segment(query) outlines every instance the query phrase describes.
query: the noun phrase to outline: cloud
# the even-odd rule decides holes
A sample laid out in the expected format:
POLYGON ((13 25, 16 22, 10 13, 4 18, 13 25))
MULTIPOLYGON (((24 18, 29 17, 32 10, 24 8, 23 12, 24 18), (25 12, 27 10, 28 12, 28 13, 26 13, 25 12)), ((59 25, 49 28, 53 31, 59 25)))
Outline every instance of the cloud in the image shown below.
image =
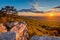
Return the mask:
POLYGON ((35 9, 35 11, 40 11, 46 7, 44 7, 40 6, 38 2, 40 0, 31 0, 30 3, 32 7, 32 9, 35 9))
POLYGON ((36 2, 32 4, 32 8, 36 9, 37 10, 39 6, 40 5, 36 2))
POLYGON ((32 7, 32 9, 38 10, 37 9, 39 5, 37 0, 31 0, 30 3, 32 7))
POLYGON ((55 11, 60 12, 60 6, 56 6, 58 7, 55 7, 49 10, 51 11, 55 11))
POLYGON ((56 8, 60 8, 60 6, 56 6, 58 7, 53 7, 56 8))
POLYGON ((30 2, 28 3, 30 3, 32 7, 28 9, 22 9, 18 11, 23 12, 30 12, 39 13, 43 13, 43 11, 40 11, 40 9, 43 10, 41 9, 46 7, 40 7, 38 1, 39 0, 30 0, 30 2))

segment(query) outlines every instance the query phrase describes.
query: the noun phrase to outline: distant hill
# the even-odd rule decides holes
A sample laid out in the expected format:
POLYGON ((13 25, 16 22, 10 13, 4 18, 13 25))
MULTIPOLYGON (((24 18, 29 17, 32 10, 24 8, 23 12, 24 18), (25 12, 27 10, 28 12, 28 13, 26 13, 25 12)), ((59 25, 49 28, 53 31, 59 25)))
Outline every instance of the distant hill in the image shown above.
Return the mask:
POLYGON ((43 11, 37 11, 34 9, 22 9, 17 12, 28 12, 39 13, 43 13, 43 11))

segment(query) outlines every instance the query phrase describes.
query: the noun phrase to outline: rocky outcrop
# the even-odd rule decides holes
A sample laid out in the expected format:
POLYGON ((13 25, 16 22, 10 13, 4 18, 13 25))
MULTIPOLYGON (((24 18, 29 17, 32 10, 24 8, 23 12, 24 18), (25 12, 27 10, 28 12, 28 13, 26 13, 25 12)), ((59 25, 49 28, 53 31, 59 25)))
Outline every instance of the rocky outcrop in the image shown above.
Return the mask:
POLYGON ((52 36, 34 36, 29 40, 60 40, 60 38, 52 36))
POLYGON ((9 31, 13 32, 16 32, 16 40, 28 40, 28 35, 26 25, 24 22, 18 22, 20 23, 15 23, 15 24, 11 30, 9 31), (17 25, 16 26, 16 24, 17 24, 17 25))
POLYGON ((27 27, 25 26, 28 25, 24 22, 23 21, 19 22, 8 22, 5 27, 2 22, 0 25, 0 40, 15 40, 13 39, 18 40, 28 40, 29 36, 27 31, 28 31, 27 27), (16 34, 15 35, 15 33, 16 33, 16 34), (7 35, 7 36, 6 37, 6 35, 7 35))
POLYGON ((0 40, 15 40, 16 34, 15 32, 3 32, 5 33, 1 33, 0 36, 0 40))

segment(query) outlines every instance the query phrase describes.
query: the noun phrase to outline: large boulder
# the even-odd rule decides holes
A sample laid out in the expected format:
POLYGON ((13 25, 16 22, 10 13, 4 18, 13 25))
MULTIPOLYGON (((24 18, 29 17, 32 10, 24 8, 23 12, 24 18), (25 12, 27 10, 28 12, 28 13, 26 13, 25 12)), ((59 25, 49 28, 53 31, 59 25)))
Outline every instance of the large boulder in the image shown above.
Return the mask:
POLYGON ((29 40, 60 40, 60 38, 52 36, 34 36, 29 40))
POLYGON ((3 32, 5 33, 1 33, 0 36, 0 40, 15 40, 16 34, 15 32, 3 32))

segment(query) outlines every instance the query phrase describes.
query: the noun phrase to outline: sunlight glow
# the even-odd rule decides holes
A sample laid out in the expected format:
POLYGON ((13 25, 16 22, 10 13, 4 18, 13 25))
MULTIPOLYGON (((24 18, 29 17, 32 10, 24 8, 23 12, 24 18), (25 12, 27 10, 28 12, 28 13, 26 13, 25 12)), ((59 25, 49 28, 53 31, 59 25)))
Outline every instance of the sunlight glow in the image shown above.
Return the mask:
POLYGON ((53 16, 54 16, 52 13, 48 15, 53 16))

